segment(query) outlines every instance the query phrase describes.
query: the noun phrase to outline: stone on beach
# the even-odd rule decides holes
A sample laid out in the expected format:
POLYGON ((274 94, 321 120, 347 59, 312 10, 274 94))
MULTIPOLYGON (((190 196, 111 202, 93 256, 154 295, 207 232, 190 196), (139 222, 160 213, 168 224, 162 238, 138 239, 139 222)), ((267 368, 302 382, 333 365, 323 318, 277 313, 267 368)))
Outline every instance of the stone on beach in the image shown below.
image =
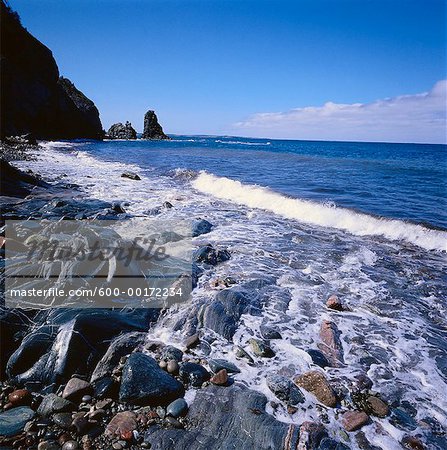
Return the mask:
POLYGON ((137 134, 135 130, 132 126, 130 122, 126 121, 125 125, 121 123, 116 123, 111 126, 108 131, 107 134, 110 139, 120 139, 133 140, 137 138, 137 134))
POLYGON ((199 364, 191 362, 187 362, 180 365, 179 374, 180 377, 183 381, 188 383, 195 387, 199 387, 206 381, 210 380, 210 375, 208 371, 204 367, 199 364))
POLYGON ((137 174, 133 172, 123 172, 121 175, 121 177, 126 178, 133 180, 141 180, 141 177, 137 174))
POLYGON ((20 406, 0 413, 0 436, 8 437, 17 435, 23 431, 27 423, 34 418, 35 414, 33 410, 28 407, 24 406, 20 406))
POLYGON ((92 387, 90 383, 84 380, 74 377, 67 382, 67 383, 64 389, 62 396, 65 399, 72 401, 80 401, 84 395, 88 395, 88 394, 92 393, 92 387))
POLYGON ((186 415, 186 414, 188 410, 188 405, 184 399, 180 398, 172 402, 167 406, 166 410, 166 414, 175 418, 186 415))
POLYGON ((369 422, 369 416, 365 412, 361 411, 348 411, 343 414, 342 419, 342 424, 346 431, 350 432, 355 431, 359 429, 363 426, 369 422))
POLYGON ((344 365, 343 356, 343 349, 342 344, 340 338, 340 332, 336 324, 330 321, 323 321, 321 325, 319 335, 322 342, 318 346, 320 350, 321 350, 333 367, 341 367, 344 365))
POLYGON ((297 446, 297 450, 309 450, 316 449, 322 439, 326 434, 324 427, 320 424, 314 422, 306 421, 301 424, 299 431, 299 441, 297 446))
POLYGON ((121 402, 139 405, 167 405, 172 401, 184 395, 184 388, 182 384, 159 367, 157 362, 150 356, 140 353, 132 353, 123 368, 119 397, 121 402))
POLYGON ((208 363, 211 369, 214 373, 216 373, 223 369, 224 369, 229 373, 240 373, 240 369, 234 364, 230 362, 223 359, 217 359, 219 358, 215 359, 209 359, 208 363))
POLYGON ((192 237, 196 237, 210 232, 212 230, 213 226, 211 223, 204 219, 201 219, 194 222, 193 221, 192 228, 192 237))
POLYGON ((275 356, 275 353, 270 347, 267 343, 261 340, 253 338, 250 338, 248 342, 253 352, 256 356, 267 358, 271 358, 275 356))
POLYGON ((137 429, 137 422, 135 413, 128 411, 124 411, 116 414, 111 420, 107 426, 105 432, 106 436, 112 437, 117 436, 121 438, 127 435, 137 429))
POLYGON ((328 299, 326 303, 326 306, 330 309, 332 309, 338 311, 344 311, 345 309, 341 301, 337 295, 331 295, 328 299))
POLYGON ((267 378, 267 385, 270 390, 274 393, 277 398, 283 401, 288 405, 296 405, 305 401, 305 397, 297 386, 289 379, 283 376, 277 375, 272 375, 267 378))
POLYGON ((221 369, 212 376, 210 380, 213 384, 221 386, 225 386, 228 382, 228 374, 226 369, 221 369))
POLYGON ((260 327, 261 337, 262 335, 263 339, 269 340, 282 339, 282 335, 279 332, 279 331, 272 327, 267 325, 262 324, 260 327))
POLYGON ((68 412, 72 411, 76 409, 76 405, 70 401, 61 397, 60 397, 53 393, 45 395, 37 411, 40 416, 47 417, 54 413, 64 412, 68 412))
POLYGON ((337 403, 337 399, 334 391, 325 376, 321 372, 317 371, 309 371, 299 376, 294 379, 295 384, 304 389, 312 394, 322 403, 327 406, 331 407, 335 407, 337 403))
POLYGON ((27 406, 31 403, 32 399, 31 392, 26 389, 20 389, 14 391, 8 395, 8 399, 11 404, 15 406, 27 406))

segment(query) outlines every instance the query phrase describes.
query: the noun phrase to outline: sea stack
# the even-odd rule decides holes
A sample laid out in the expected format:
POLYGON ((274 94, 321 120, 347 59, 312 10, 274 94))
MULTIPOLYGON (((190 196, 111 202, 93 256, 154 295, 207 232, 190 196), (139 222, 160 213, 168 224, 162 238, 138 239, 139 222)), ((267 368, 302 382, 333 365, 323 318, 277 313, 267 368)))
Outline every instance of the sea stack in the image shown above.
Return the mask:
POLYGON ((149 110, 145 115, 144 120, 144 129, 142 137, 143 139, 158 140, 169 140, 170 138, 164 133, 162 128, 158 121, 158 118, 153 110, 149 110))
POLYGON ((126 121, 125 125, 119 123, 113 124, 110 128, 107 133, 107 137, 111 139, 124 139, 129 140, 137 138, 137 134, 135 130, 129 121, 126 121))

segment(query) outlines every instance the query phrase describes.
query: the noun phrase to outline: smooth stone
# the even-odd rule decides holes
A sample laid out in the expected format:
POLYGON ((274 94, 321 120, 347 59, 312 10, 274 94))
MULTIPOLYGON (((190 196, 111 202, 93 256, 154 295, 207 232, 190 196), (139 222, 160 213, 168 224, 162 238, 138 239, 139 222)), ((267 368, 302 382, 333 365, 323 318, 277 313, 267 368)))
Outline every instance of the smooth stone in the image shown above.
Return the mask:
POLYGON ((106 436, 111 437, 117 436, 121 438, 124 436, 127 436, 137 429, 137 422, 135 413, 129 411, 125 411, 116 414, 109 423, 106 428, 105 432, 106 436))
POLYGON ((121 174, 121 177, 127 178, 133 180, 141 180, 140 176, 138 174, 131 172, 125 172, 121 174))
POLYGON ((186 338, 185 342, 185 346, 187 349, 191 349, 196 347, 200 342, 200 339, 199 334, 195 334, 186 338))
POLYGON ((274 393, 276 397, 284 402, 289 405, 296 405, 305 401, 305 397, 297 386, 289 379, 283 376, 277 375, 272 375, 267 378, 267 385, 270 390, 274 393))
POLYGON ((67 382, 62 395, 62 398, 73 401, 78 401, 85 395, 89 395, 92 391, 92 387, 90 383, 84 380, 74 377, 67 382))
POLYGON ((37 448, 39 450, 60 450, 60 448, 59 444, 53 441, 44 441, 40 442, 37 448))
POLYGON ((252 338, 251 337, 248 341, 254 354, 260 357, 271 358, 275 356, 275 352, 264 342, 258 339, 252 338))
POLYGON ((359 429, 363 426, 367 424, 369 420, 369 416, 365 412, 361 411, 348 411, 343 414, 342 419, 342 424, 346 431, 350 432, 355 431, 359 429))
POLYGON ((169 362, 168 360, 167 366, 166 368, 168 373, 175 375, 178 374, 179 370, 179 365, 177 361, 175 360, 170 360, 169 362))
POLYGON ((126 363, 123 369, 119 397, 121 402, 139 405, 149 405, 153 406, 166 405, 178 398, 184 396, 184 388, 181 383, 160 368, 155 359, 145 354, 136 352, 131 354, 126 363))
POLYGON ((89 426, 88 418, 84 416, 80 416, 73 419, 71 426, 71 429, 79 435, 82 435, 86 433, 87 429, 89 426))
POLYGON ((65 442, 63 446, 62 445, 62 450, 78 450, 79 448, 79 446, 77 442, 73 440, 72 440, 65 442))
POLYGON ((70 428, 72 421, 72 414, 70 413, 55 413, 52 418, 55 424, 59 426, 59 427, 67 430, 70 428))
POLYGON ((0 435, 7 437, 13 436, 22 432, 28 422, 34 418, 35 412, 28 407, 25 406, 21 407, 13 408, 7 411, 0 413, 0 435))
POLYGON ((92 400, 92 396, 88 395, 84 395, 81 400, 82 402, 86 403, 90 403, 92 400))
POLYGON ((197 221, 193 222, 192 227, 192 237, 196 237, 200 235, 208 233, 212 230, 213 226, 211 223, 204 219, 202 219, 197 221))
POLYGON ((176 418, 169 416, 167 418, 166 416, 165 422, 177 429, 182 429, 184 428, 183 424, 176 419, 176 418))
POLYGON ((240 369, 234 364, 230 362, 223 359, 211 359, 207 362, 211 370, 215 373, 219 372, 220 370, 224 369, 229 373, 240 373, 240 369))
POLYGON ((164 370, 168 369, 167 368, 167 361, 163 360, 162 359, 159 363, 159 367, 164 370))
POLYGON ((31 393, 26 389, 20 389, 14 391, 8 395, 8 399, 10 403, 15 406, 28 406, 31 404, 32 398, 31 393))
POLYGON ((111 377, 107 377, 94 381, 92 385, 94 389, 94 394, 95 398, 100 399, 108 398, 109 397, 116 398, 117 393, 118 389, 118 385, 115 380, 111 377))
POLYGON ((330 365, 329 361, 328 360, 324 354, 319 350, 314 349, 310 349, 306 351, 311 357, 312 358, 312 362, 322 368, 329 367, 330 365))
POLYGON ((70 401, 67 400, 52 393, 45 395, 37 411, 40 416, 47 417, 54 413, 61 412, 68 412, 72 411, 76 409, 76 405, 70 401))
POLYGON ((175 417, 175 418, 186 415, 186 414, 188 410, 188 405, 186 401, 182 398, 179 398, 168 405, 166 409, 166 414, 169 416, 175 417))
POLYGON ((118 442, 115 442, 112 444, 112 448, 115 450, 119 450, 123 449, 122 445, 118 442))
POLYGON ((199 364, 188 362, 180 364, 179 374, 182 380, 189 383, 195 387, 199 387, 206 381, 210 380, 210 375, 208 371, 204 367, 199 364))
POLYGON ((389 408, 387 404, 379 398, 374 396, 369 396, 366 400, 368 407, 370 414, 372 414, 378 417, 384 418, 385 417, 389 414, 389 408))
POLYGON ((311 393, 322 403, 327 406, 331 407, 335 407, 337 403, 337 399, 335 393, 332 388, 325 376, 321 372, 317 371, 309 371, 299 376, 294 379, 294 383, 300 387, 311 393))
POLYGON ((269 340, 282 339, 282 336, 279 331, 278 331, 274 328, 270 326, 265 325, 261 325, 260 328, 261 335, 263 339, 269 340))
POLYGON ((228 382, 228 374, 226 369, 221 369, 221 370, 216 373, 216 374, 212 376, 210 380, 213 384, 221 386, 225 386, 228 382))
POLYGON ((163 350, 160 358, 166 361, 172 360, 176 360, 177 362, 181 362, 183 357, 183 351, 173 346, 166 346, 163 350))

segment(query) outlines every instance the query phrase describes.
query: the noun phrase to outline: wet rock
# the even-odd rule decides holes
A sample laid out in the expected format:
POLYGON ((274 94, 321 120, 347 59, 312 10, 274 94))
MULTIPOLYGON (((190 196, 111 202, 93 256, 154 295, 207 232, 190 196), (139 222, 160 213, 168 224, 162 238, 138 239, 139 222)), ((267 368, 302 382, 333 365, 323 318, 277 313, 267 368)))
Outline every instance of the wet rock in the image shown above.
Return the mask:
POLYGON ((83 396, 92 393, 93 389, 90 383, 84 380, 74 377, 69 380, 64 389, 62 396, 65 399, 72 401, 80 401, 83 396))
POLYGON ((108 130, 107 134, 110 139, 121 139, 132 140, 137 138, 137 134, 135 130, 132 126, 130 122, 127 121, 124 125, 120 123, 113 124, 108 130))
POLYGON ((111 437, 116 437, 123 438, 123 436, 127 436, 137 429, 137 423, 136 416, 132 411, 128 411, 118 413, 114 416, 107 426, 105 432, 106 436, 111 437))
POLYGON ((240 373, 240 369, 234 364, 230 362, 223 359, 210 359, 208 362, 209 365, 211 370, 215 373, 219 372, 220 370, 224 369, 229 373, 240 373))
POLYGON ((193 254, 193 261, 197 263, 201 263, 213 266, 215 266, 222 262, 229 260, 231 256, 227 250, 217 250, 210 244, 206 244, 208 245, 203 246, 196 250, 193 254))
POLYGON ((40 442, 37 448, 39 450, 60 450, 60 446, 54 441, 43 441, 41 442, 40 442))
POLYGON ((54 413, 64 412, 68 412, 72 411, 76 409, 76 405, 70 401, 54 394, 47 394, 43 399, 37 411, 40 416, 47 417, 54 413))
POLYGON ((121 174, 121 177, 126 178, 133 180, 141 180, 140 176, 138 174, 131 172, 125 172, 121 174))
POLYGON ((131 353, 136 348, 144 343, 147 336, 147 334, 143 332, 129 332, 131 333, 126 333, 119 336, 113 340, 104 355, 98 363, 91 377, 92 382, 111 375, 113 370, 118 364, 122 357, 131 353))
POLYGON ((153 109, 146 112, 144 119, 144 128, 142 136, 143 139, 158 140, 169 140, 170 138, 164 133, 162 128, 158 121, 158 119, 153 109))
POLYGON ((31 404, 32 398, 31 393, 26 389, 20 389, 14 391, 8 395, 8 399, 10 403, 14 406, 28 406, 31 404))
POLYGON ((299 441, 297 449, 301 450, 312 450, 316 448, 326 433, 324 427, 320 424, 314 422, 306 421, 301 424, 299 431, 299 441))
POLYGON ((23 431, 27 423, 34 418, 35 412, 28 407, 24 406, 20 406, 0 413, 0 436, 8 437, 17 435, 23 431))
POLYGON ((179 373, 180 377, 183 381, 188 383, 195 387, 199 387, 206 381, 210 380, 210 375, 208 371, 204 367, 199 364, 194 363, 190 362, 187 362, 180 365, 179 373))
POLYGON ((319 350, 314 349, 310 349, 306 351, 311 357, 312 358, 312 362, 320 367, 324 368, 330 366, 330 364, 328 360, 324 354, 319 350))
POLYGON ((167 368, 167 364, 168 364, 166 361, 162 360, 159 363, 159 367, 164 370, 168 369, 167 368))
POLYGON ((77 450, 79 449, 79 445, 76 441, 72 440, 68 440, 70 441, 65 442, 62 447, 62 450, 77 450))
POLYGON ((337 403, 336 396, 331 386, 325 376, 321 372, 317 371, 309 371, 295 378, 294 382, 300 387, 311 393, 322 403, 327 406, 331 407, 335 407, 337 403))
POLYGON ((175 375, 177 375, 179 371, 179 363, 175 360, 171 360, 167 362, 166 369, 168 373, 175 375))
POLYGON ((282 335, 274 328, 270 326, 265 325, 261 325, 260 328, 261 335, 263 339, 269 340, 282 339, 282 335))
POLYGON ((343 350, 340 338, 340 333, 335 323, 328 321, 323 321, 321 325, 320 332, 320 338, 322 342, 318 346, 319 348, 324 354, 333 367, 341 367, 344 365, 343 358, 343 350))
POLYGON ((186 414, 188 410, 188 405, 184 399, 183 398, 179 398, 168 405, 166 409, 166 414, 175 418, 186 415, 186 414))
POLYGON ((296 405, 305 401, 305 398, 300 390, 292 381, 285 377, 278 375, 272 375, 267 378, 267 385, 270 390, 274 393, 276 397, 284 402, 289 405, 296 405))
POLYGON ((251 349, 255 355, 260 357, 271 358, 275 356, 275 352, 264 342, 258 339, 252 338, 247 342, 250 344, 251 349))
POLYGON ((404 437, 401 442, 402 446, 406 449, 419 450, 425 450, 426 447, 423 444, 419 439, 413 436, 404 436, 404 437))
POLYGON ((70 428, 72 421, 72 414, 70 413, 57 413, 53 415, 53 420, 56 425, 63 429, 67 430, 70 428))
POLYGON ((338 442, 328 437, 324 437, 321 441, 317 449, 318 450, 348 450, 351 448, 346 445, 340 442, 338 442))
POLYGON ((94 390, 94 396, 98 399, 103 399, 109 397, 116 398, 118 393, 118 385, 115 380, 111 377, 105 377, 100 379, 93 382, 92 386, 94 390))
POLYGON ((355 434, 355 439, 357 444, 361 450, 382 450, 380 447, 374 446, 369 442, 364 433, 365 432, 360 431, 359 432, 355 434))
POLYGON ((82 415, 79 416, 74 418, 71 425, 71 430, 75 432, 76 434, 81 435, 85 435, 90 425, 86 416, 82 415))
POLYGON ((120 391, 119 396, 121 402, 143 405, 165 405, 178 398, 184 396, 184 390, 183 385, 160 368, 155 360, 149 356, 141 353, 132 353, 128 359, 123 369, 120 391))
POLYGON ((242 358, 247 360, 248 364, 252 365, 254 364, 254 360, 253 359, 242 347, 238 346, 236 346, 235 349, 235 353, 237 358, 242 358))
POLYGON ((200 340, 199 333, 198 335, 197 333, 190 336, 185 339, 185 346, 187 349, 191 349, 196 347, 200 342, 200 340))
POLYGON ((179 421, 173 417, 171 416, 169 416, 165 418, 165 423, 177 429, 183 429, 184 427, 184 425, 179 421))
POLYGON ((361 411, 348 411, 343 414, 342 419, 342 424, 346 431, 350 432, 355 431, 359 429, 363 426, 369 422, 369 416, 365 412, 361 411))
POLYGON ((211 223, 206 220, 202 219, 197 221, 193 222, 192 227, 192 237, 196 237, 200 235, 208 233, 212 230, 213 226, 211 223))
POLYGON ((389 407, 384 401, 379 398, 375 396, 368 396, 365 402, 365 412, 382 418, 387 416, 389 413, 389 407))
POLYGON ((338 311, 344 311, 344 307, 340 299, 335 295, 331 295, 328 299, 326 303, 326 306, 330 309, 332 309, 338 311))
POLYGON ((373 384, 372 380, 365 374, 364 373, 360 373, 354 377, 355 379, 352 388, 354 392, 359 392, 368 391, 372 388, 373 384))
POLYGON ((228 374, 226 369, 221 369, 211 377, 210 382, 216 385, 223 386, 225 386, 228 382, 228 374))
POLYGON ((418 425, 414 418, 406 411, 400 407, 399 408, 395 408, 391 410, 390 418, 389 419, 390 423, 396 427, 396 428, 401 429, 408 431, 412 431, 417 429, 418 425))
POLYGON ((183 351, 173 346, 166 346, 163 350, 161 355, 161 359, 166 360, 164 361, 174 360, 178 362, 181 362, 183 358, 183 351))
POLYGON ((156 426, 149 428, 145 436, 145 442, 151 444, 151 450, 164 450, 172 447, 172 442, 175 442, 175 448, 182 449, 190 448, 199 449, 234 449, 255 450, 293 448, 297 448, 299 427, 293 424, 288 424, 277 421, 274 417, 265 412, 265 407, 267 400, 265 396, 235 383, 229 387, 222 387, 211 385, 198 391, 195 400, 191 405, 187 416, 189 424, 187 430, 169 429, 156 426))

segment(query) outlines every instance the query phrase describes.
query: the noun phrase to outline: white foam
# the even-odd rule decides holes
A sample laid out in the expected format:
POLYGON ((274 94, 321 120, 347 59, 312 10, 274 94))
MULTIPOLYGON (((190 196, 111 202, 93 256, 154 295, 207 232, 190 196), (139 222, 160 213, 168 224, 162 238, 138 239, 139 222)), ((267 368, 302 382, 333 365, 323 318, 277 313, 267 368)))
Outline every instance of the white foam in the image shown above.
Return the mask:
POLYGON ((271 145, 271 142, 262 143, 256 142, 236 141, 229 141, 219 140, 215 140, 215 143, 219 143, 235 145, 247 145, 252 146, 254 145, 259 146, 257 145, 262 146, 271 145))
POLYGON ((222 199, 229 200, 238 204, 270 211, 283 217, 309 224, 340 229, 359 236, 382 236, 388 239, 408 242, 428 250, 447 251, 447 232, 429 229, 422 226, 401 221, 374 217, 366 214, 358 213, 348 209, 313 202, 300 199, 291 198, 273 191, 267 188, 254 185, 243 184, 238 181, 223 177, 218 177, 202 171, 192 184, 195 189, 222 199))

